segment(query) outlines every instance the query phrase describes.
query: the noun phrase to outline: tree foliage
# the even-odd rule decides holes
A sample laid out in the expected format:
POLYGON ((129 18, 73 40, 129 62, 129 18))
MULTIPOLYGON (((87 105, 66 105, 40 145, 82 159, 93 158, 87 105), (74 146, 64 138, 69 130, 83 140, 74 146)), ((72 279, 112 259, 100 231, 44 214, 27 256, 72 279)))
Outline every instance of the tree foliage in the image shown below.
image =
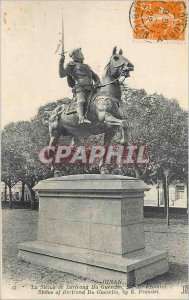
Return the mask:
POLYGON ((8 186, 10 181, 13 186, 16 182, 20 181, 26 184, 29 188, 31 193, 32 199, 32 208, 34 207, 35 197, 34 193, 32 189, 38 181, 39 181, 50 176, 50 172, 49 169, 43 168, 40 165, 38 161, 38 138, 39 142, 43 136, 43 127, 38 127, 37 131, 33 130, 36 129, 35 122, 31 121, 23 121, 21 122, 11 123, 5 127, 2 133, 2 179, 8 186))
POLYGON ((188 147, 187 138, 187 112, 183 110, 175 99, 168 100, 162 95, 155 94, 149 95, 143 90, 137 90, 128 88, 124 85, 123 90, 123 97, 122 97, 125 116, 128 121, 131 143, 147 144, 150 161, 149 169, 151 169, 151 180, 156 181, 158 177, 162 178, 162 168, 168 168, 171 176, 171 180, 182 180, 186 179, 186 172, 183 172, 183 167, 187 166, 187 151, 188 147))

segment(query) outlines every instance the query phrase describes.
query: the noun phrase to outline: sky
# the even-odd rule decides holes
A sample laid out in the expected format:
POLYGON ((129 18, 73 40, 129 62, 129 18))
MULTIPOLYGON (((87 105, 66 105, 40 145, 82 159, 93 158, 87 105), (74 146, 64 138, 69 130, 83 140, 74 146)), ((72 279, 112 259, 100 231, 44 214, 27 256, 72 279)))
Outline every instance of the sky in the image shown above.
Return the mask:
MULTIPOLYGON (((64 20, 65 51, 69 51, 74 48, 81 47, 85 57, 85 62, 91 66, 93 70, 101 76, 104 68, 108 61, 115 45, 123 49, 123 54, 135 65, 135 70, 125 82, 128 86, 139 89, 143 88, 150 94, 156 92, 170 98, 176 98, 184 109, 187 109, 188 97, 188 83, 187 42, 157 42, 149 43, 145 41, 134 40, 132 29, 129 22, 129 10, 133 1, 69 1, 45 1, 6 1, 2 0, 1 5, 1 77, 2 127, 10 122, 29 120, 36 114, 39 107, 49 102, 62 98, 72 96, 71 90, 67 85, 66 79, 59 78, 58 71, 59 54, 55 53, 61 34, 61 16, 63 10, 64 20)), ((66 63, 70 60, 67 52, 66 63)))

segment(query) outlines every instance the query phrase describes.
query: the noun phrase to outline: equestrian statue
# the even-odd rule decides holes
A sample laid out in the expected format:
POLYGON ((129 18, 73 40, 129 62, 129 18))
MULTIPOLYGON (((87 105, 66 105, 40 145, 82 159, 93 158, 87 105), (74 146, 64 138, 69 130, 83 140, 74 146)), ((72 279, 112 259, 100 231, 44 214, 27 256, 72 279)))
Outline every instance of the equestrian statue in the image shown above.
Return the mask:
MULTIPOLYGON (((87 64, 84 64, 84 57, 80 48, 72 50, 69 56, 73 59, 64 68, 64 54, 63 52, 59 64, 59 76, 62 78, 67 77, 68 83, 72 88, 74 101, 70 103, 65 102, 59 106, 51 113, 49 121, 50 142, 48 146, 57 145, 60 136, 70 136, 77 141, 81 137, 85 137, 104 133, 104 146, 109 146, 119 127, 121 128, 122 136, 120 144, 126 144, 128 141, 128 128, 126 120, 123 118, 123 114, 121 106, 121 85, 120 78, 124 79, 130 76, 130 71, 134 71, 134 66, 129 60, 124 57, 121 48, 117 54, 117 48, 114 47, 109 61, 105 68, 101 83, 98 76, 87 64)), ((99 166, 101 174, 105 174, 109 173, 104 161, 101 161, 99 166)))

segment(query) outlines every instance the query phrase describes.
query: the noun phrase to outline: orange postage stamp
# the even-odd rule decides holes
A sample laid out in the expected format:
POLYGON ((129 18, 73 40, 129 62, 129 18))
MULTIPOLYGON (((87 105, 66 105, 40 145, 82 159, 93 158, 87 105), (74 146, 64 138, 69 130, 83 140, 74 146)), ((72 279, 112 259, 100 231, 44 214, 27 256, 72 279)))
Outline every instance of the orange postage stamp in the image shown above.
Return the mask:
POLYGON ((183 41, 185 40, 187 20, 187 9, 185 1, 151 1, 135 0, 132 5, 130 11, 130 23, 133 29, 133 33, 134 39, 139 39, 151 41, 161 41, 166 40, 171 41, 183 41))

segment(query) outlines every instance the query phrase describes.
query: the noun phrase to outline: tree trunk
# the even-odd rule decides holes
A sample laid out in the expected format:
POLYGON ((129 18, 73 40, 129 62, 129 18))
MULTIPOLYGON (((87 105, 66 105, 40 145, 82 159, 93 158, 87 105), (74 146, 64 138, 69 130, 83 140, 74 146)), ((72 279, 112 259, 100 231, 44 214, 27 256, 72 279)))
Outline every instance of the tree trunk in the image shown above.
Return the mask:
POLYGON ((166 180, 167 179, 163 178, 163 185, 164 199, 164 210, 166 213, 167 209, 167 193, 166 180))
POLYGON ((5 194, 4 199, 5 203, 7 200, 7 184, 5 182, 5 189, 4 196, 5 194))
POLYGON ((36 209, 35 197, 35 193, 32 188, 29 187, 30 192, 31 196, 31 209, 34 210, 36 209))
POLYGON ((188 212, 189 205, 188 192, 188 180, 186 183, 186 187, 187 191, 186 189, 187 193, 187 214, 188 212))
POLYGON ((24 201, 24 197, 25 199, 24 195, 25 197, 25 184, 26 183, 22 182, 22 189, 21 200, 22 204, 24 201))
POLYGON ((169 186, 167 182, 167 224, 169 227, 170 223, 170 219, 169 206, 169 186))
POLYGON ((12 192, 11 185, 7 186, 9 187, 9 208, 12 209, 12 192))

